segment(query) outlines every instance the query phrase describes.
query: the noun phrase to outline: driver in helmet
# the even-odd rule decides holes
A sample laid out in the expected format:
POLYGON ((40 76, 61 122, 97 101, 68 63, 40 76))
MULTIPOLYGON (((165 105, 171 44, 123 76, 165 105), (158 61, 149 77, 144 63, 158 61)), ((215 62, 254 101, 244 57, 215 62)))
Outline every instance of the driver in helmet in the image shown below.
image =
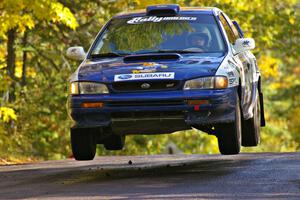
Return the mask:
POLYGON ((193 33, 195 34, 191 34, 188 38, 188 48, 190 49, 194 48, 199 49, 203 51, 207 51, 208 49, 208 42, 209 38, 207 34, 205 33, 193 33))

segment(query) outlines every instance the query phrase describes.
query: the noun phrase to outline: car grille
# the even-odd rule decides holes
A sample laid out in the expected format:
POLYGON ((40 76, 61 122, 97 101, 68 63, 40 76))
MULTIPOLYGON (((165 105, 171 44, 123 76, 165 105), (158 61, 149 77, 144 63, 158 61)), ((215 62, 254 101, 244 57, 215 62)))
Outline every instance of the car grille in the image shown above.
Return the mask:
POLYGON ((148 106, 146 107, 153 106, 173 106, 184 105, 184 101, 180 100, 170 100, 166 101, 120 101, 106 102, 105 104, 110 107, 122 107, 139 106, 148 106))
POLYGON ((116 82, 112 84, 112 87, 114 91, 119 92, 128 92, 133 91, 131 92, 144 91, 149 91, 168 90, 174 90, 178 89, 180 85, 180 81, 169 80, 167 81, 148 81, 128 82, 116 82))

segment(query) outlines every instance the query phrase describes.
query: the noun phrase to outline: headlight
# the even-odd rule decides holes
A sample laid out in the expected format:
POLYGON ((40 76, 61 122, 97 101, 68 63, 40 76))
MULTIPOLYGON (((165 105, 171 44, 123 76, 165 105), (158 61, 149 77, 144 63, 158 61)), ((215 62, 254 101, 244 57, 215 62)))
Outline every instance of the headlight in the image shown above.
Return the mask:
POLYGON ((109 93, 107 86, 104 84, 92 82, 72 82, 70 88, 70 94, 105 94, 109 93))
POLYGON ((213 77, 204 77, 190 80, 186 81, 183 89, 185 90, 202 89, 223 89, 228 87, 228 81, 227 77, 223 76, 217 76, 213 77))
POLYGON ((79 94, 79 88, 78 87, 79 83, 77 82, 72 82, 70 85, 69 89, 69 93, 72 94, 79 94))

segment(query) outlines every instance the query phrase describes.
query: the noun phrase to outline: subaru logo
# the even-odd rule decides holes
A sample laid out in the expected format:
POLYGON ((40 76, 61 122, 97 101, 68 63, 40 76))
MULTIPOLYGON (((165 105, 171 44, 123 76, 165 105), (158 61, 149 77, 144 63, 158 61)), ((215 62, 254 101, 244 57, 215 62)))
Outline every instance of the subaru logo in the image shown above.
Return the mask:
POLYGON ((148 89, 152 86, 151 85, 147 83, 143 83, 141 86, 142 89, 148 89))
POLYGON ((129 79, 133 76, 132 75, 126 74, 122 75, 121 75, 117 78, 124 80, 129 79))

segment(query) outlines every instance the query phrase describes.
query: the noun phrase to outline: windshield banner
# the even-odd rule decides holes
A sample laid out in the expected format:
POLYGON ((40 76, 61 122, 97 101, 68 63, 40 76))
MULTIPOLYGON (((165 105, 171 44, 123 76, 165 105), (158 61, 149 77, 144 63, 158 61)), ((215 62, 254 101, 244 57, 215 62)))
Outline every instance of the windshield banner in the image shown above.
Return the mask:
POLYGON ((153 22, 170 21, 196 21, 197 19, 197 17, 182 17, 184 16, 178 17, 162 17, 152 16, 150 17, 137 17, 130 19, 132 20, 127 21, 128 24, 138 24, 146 22, 153 22))

